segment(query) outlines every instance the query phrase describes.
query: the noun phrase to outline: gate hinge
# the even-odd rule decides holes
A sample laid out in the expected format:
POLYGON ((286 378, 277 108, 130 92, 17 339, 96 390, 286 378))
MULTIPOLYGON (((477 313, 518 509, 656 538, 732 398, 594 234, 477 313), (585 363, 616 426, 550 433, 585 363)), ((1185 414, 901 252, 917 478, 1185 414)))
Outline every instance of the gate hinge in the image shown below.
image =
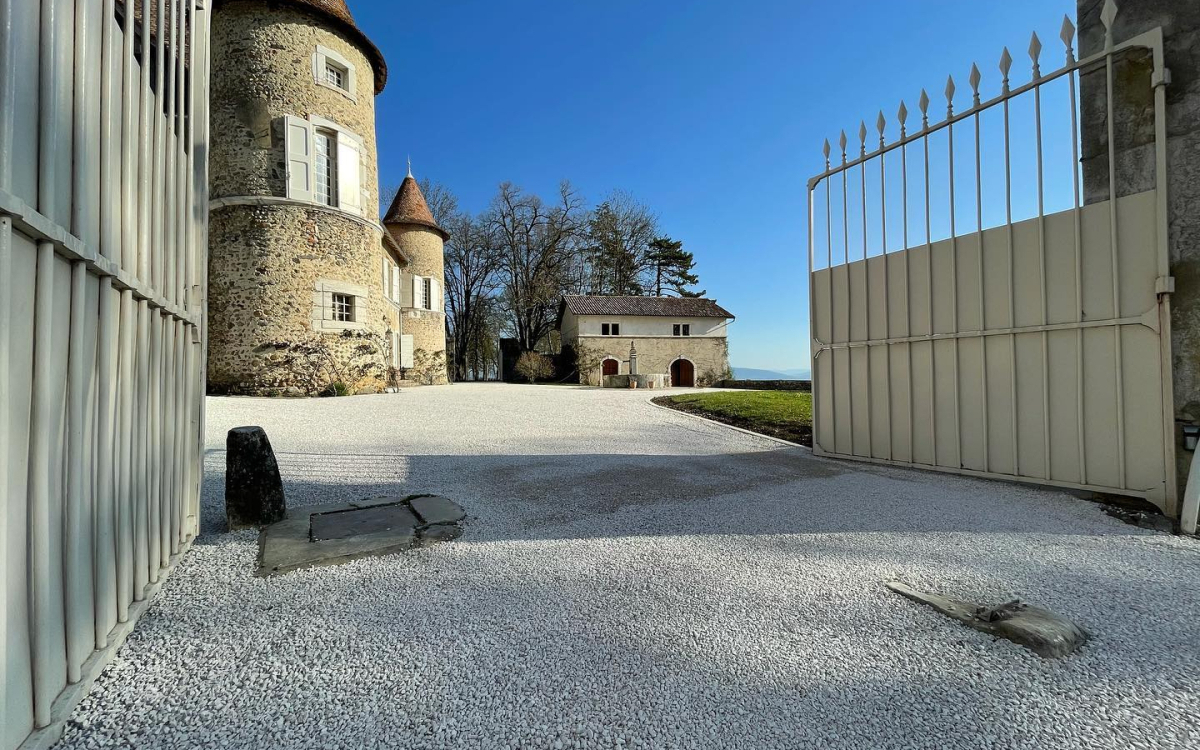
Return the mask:
POLYGON ((1161 295, 1172 294, 1175 292, 1175 280, 1173 276, 1164 276, 1156 278, 1155 289, 1156 295, 1163 296, 1161 295))
POLYGON ((1171 85, 1171 74, 1170 69, 1164 66, 1159 70, 1157 70, 1152 73, 1151 79, 1152 89, 1161 86, 1171 85))

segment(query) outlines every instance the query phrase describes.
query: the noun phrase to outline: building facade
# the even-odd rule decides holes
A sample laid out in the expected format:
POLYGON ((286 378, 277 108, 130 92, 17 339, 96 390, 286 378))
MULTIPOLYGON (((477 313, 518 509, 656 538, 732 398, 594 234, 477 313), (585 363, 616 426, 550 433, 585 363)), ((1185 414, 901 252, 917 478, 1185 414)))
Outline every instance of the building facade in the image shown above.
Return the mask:
POLYGON ((209 13, 205 2, 0 0, 0 499, 0 749, 51 746, 73 709, 110 660, 197 532, 203 434, 204 297, 209 13))
POLYGON ((444 302, 444 242, 448 237, 435 220, 417 182, 410 173, 403 182, 384 219, 387 235, 408 261, 407 267, 393 270, 394 298, 399 302, 401 319, 399 325, 401 352, 413 379, 428 384, 443 384, 447 382, 446 321, 444 302))
MULTIPOLYGON (((404 330, 404 290, 411 261, 402 244, 432 265, 433 247, 414 238, 421 230, 385 230, 380 221, 374 97, 386 86, 387 68, 381 53, 355 24, 344 0, 217 0, 213 14, 213 84, 210 219, 209 303, 213 323, 208 352, 209 392, 269 395, 311 395, 338 384, 351 392, 373 392, 398 382, 414 364, 404 330)), ((437 245, 438 273, 432 293, 441 294, 440 236, 437 245)), ((427 231, 440 232, 430 216, 427 231)))
POLYGON ((561 303, 557 324, 564 348, 573 351, 581 383, 601 385, 605 376, 630 374, 631 349, 637 353, 637 373, 643 375, 668 375, 673 387, 705 386, 730 377, 727 330, 734 316, 712 300, 694 298, 581 296, 565 296, 561 303))

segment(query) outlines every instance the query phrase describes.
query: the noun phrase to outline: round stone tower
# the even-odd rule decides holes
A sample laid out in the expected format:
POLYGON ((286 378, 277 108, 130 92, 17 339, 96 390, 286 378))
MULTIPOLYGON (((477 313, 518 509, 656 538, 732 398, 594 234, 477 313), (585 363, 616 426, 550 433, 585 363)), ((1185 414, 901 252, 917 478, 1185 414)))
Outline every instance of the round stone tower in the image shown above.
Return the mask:
POLYGON ((384 87, 388 70, 380 52, 356 25, 344 0, 215 0, 212 18, 210 194, 208 311, 210 316, 208 380, 212 392, 265 394, 314 393, 337 381, 357 391, 378 389, 396 372, 388 370, 398 364, 399 304, 391 280, 405 261, 378 221, 378 184, 374 98, 384 87))
POLYGON ((416 378, 434 384, 447 383, 446 340, 446 319, 444 303, 444 242, 448 237, 435 220, 416 180, 409 171, 383 220, 384 226, 409 264, 403 276, 402 327, 405 338, 411 335, 412 365, 416 378))

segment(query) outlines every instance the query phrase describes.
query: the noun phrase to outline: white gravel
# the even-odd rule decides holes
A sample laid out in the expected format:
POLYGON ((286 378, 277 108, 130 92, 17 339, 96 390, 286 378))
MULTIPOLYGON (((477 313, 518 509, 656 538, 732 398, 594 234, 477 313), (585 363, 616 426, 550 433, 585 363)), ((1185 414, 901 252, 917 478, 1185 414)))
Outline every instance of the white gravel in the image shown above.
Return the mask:
POLYGON ((1003 484, 813 459, 809 453, 651 406, 644 392, 499 385, 460 385, 377 396, 315 400, 210 399, 204 533, 72 720, 63 747, 229 748, 854 748, 1195 748, 1200 735, 1200 544, 1122 524, 1068 495, 1003 484), (338 503, 372 494, 431 492, 453 497, 470 513, 462 540, 414 552, 264 580, 254 577, 255 533, 219 534, 225 431, 243 423, 263 425, 278 452, 291 504, 338 503), (1018 596, 1073 617, 1095 635, 1076 656, 1055 663, 953 623, 882 588, 891 577, 954 596, 998 601, 1018 596))

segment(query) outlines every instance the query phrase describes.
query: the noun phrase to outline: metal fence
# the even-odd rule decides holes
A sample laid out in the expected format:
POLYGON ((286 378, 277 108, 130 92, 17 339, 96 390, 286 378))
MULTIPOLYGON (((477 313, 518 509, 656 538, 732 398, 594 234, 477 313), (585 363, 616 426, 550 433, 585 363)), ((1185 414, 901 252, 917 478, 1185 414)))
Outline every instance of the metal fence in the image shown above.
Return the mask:
POLYGON ((197 530, 203 410, 203 287, 206 270, 208 15, 204 3, 175 0, 0 0, 0 484, 4 504, 0 519, 0 549, 4 602, 0 625, 3 659, 0 748, 47 742, 105 663, 197 530))
POLYGON ((1028 51, 1031 75, 1021 86, 1009 82, 1014 59, 1006 48, 999 59, 1000 91, 994 98, 982 99, 980 68, 969 69, 970 106, 955 112, 956 81, 945 83, 945 117, 931 123, 929 95, 920 92, 920 124, 910 133, 907 106, 899 104, 896 138, 887 142, 887 119, 881 111, 874 123, 879 145, 869 144, 866 122, 859 125, 856 158, 844 130, 839 140, 840 161, 832 164, 830 142, 824 144, 826 169, 809 182, 809 254, 814 394, 814 450, 820 454, 1144 497, 1171 513, 1176 510, 1166 210, 1165 76, 1160 28, 1118 44, 1110 31, 1118 8, 1109 0, 1101 14, 1107 33, 1103 52, 1076 60, 1070 18, 1061 25, 1064 65, 1043 73, 1041 41, 1033 34, 1028 51), (1120 186, 1114 86, 1140 86, 1155 112, 1149 168, 1154 189, 1128 194, 1120 186), (1154 73, 1145 80, 1117 80, 1114 71, 1126 55, 1150 56, 1154 73), (1080 79, 1090 83, 1081 102, 1080 79), (1084 186, 1107 188, 1098 196, 1084 186))

